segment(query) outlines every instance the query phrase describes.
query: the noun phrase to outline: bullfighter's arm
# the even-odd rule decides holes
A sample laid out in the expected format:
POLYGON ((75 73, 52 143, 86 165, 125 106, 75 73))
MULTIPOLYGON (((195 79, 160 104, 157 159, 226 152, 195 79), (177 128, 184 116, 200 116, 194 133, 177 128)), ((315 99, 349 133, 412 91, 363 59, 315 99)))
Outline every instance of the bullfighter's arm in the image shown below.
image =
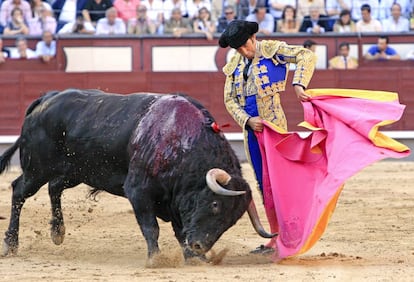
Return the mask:
POLYGON ((293 46, 283 45, 280 51, 283 55, 286 61, 290 63, 296 63, 296 68, 293 79, 292 83, 293 85, 297 84, 307 88, 313 75, 316 64, 317 58, 314 52, 310 50, 300 46, 293 46))
POLYGON ((301 46, 288 45, 284 42, 280 41, 264 41, 263 51, 266 57, 266 53, 270 53, 275 56, 276 56, 279 61, 296 64, 296 68, 293 79, 292 84, 295 85, 300 85, 306 88, 310 82, 315 68, 317 58, 314 52, 301 46))
POLYGON ((244 110, 238 101, 236 96, 234 87, 233 74, 229 74, 228 76, 227 74, 224 90, 224 101, 226 109, 233 118, 239 125, 241 127, 244 129, 250 116, 244 110))

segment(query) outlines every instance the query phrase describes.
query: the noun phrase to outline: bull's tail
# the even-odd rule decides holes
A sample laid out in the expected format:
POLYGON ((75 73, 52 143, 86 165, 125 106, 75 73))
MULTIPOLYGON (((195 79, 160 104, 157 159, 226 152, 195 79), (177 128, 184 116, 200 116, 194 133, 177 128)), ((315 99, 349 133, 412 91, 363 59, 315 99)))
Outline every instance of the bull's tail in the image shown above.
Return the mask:
POLYGON ((8 168, 10 164, 11 159, 14 154, 19 147, 20 145, 20 137, 19 137, 14 144, 3 153, 4 154, 0 156, 0 174, 8 168))

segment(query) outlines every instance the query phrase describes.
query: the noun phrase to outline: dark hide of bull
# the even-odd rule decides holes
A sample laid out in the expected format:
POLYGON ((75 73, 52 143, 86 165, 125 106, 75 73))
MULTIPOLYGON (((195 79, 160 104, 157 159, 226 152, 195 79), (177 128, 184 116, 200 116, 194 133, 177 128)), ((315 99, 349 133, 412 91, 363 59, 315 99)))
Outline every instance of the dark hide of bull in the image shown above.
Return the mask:
POLYGON ((205 254, 226 230, 236 223, 246 210, 252 198, 250 188, 243 178, 237 157, 223 135, 212 130, 213 118, 202 105, 186 96, 179 95, 139 94, 123 95, 109 94, 94 90, 77 90, 71 89, 61 92, 51 92, 37 100, 28 108, 20 137, 0 158, 0 173, 6 168, 14 152, 20 147, 20 160, 23 173, 12 184, 13 190, 10 225, 5 234, 3 255, 16 253, 18 248, 19 218, 25 200, 36 193, 47 182, 52 206, 51 235, 55 244, 62 244, 65 230, 61 206, 61 195, 63 190, 84 183, 92 187, 94 191, 106 191, 112 194, 127 197, 131 203, 137 220, 147 244, 149 258, 159 251, 158 243, 159 229, 156 218, 171 222, 177 239, 182 247, 186 258, 205 254), (229 190, 240 190, 248 192, 237 196, 224 196, 213 193, 206 185, 205 175, 211 168, 222 168, 233 178, 223 187, 229 190))

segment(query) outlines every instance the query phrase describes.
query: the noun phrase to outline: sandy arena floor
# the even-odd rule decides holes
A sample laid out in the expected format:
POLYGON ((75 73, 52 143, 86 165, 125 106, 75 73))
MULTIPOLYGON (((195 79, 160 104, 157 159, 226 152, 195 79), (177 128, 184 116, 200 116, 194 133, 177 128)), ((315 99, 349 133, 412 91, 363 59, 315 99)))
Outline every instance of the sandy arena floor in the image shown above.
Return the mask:
MULTIPOLYGON (((42 188, 40 192, 27 201, 22 212, 20 230, 20 247, 18 256, 0 258, 0 281, 163 281, 167 282, 208 281, 397 281, 414 281, 414 162, 383 161, 366 168, 348 181, 341 195, 334 215, 323 237, 309 252, 298 257, 284 260, 278 264, 271 262, 269 256, 248 254, 250 250, 265 242, 254 231, 246 215, 234 226, 223 235, 213 248, 216 252, 228 248, 228 253, 219 265, 203 264, 183 265, 181 254, 169 223, 160 222, 161 228, 160 243, 164 256, 157 268, 146 268, 146 245, 127 200, 104 193, 99 194, 96 202, 86 198, 88 188, 84 185, 64 192, 62 203, 65 218, 66 234, 64 243, 59 246, 53 244, 49 235, 50 206, 46 188, 42 188)), ((1 238, 8 225, 11 194, 10 183, 20 172, 14 168, 0 177, 0 215, 8 218, 0 221, 1 238)), ((252 171, 244 164, 245 177, 253 184, 252 171)), ((257 194, 255 194, 261 218, 265 221, 264 211, 257 194)))

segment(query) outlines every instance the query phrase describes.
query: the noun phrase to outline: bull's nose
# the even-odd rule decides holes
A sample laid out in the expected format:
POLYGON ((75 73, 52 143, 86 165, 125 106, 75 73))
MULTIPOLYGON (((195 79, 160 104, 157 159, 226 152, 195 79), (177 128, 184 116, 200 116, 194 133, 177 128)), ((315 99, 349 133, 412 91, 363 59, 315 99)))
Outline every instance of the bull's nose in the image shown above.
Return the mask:
POLYGON ((191 243, 190 246, 193 252, 201 254, 205 252, 204 250, 204 246, 203 245, 200 241, 198 241, 191 243))
POLYGON ((202 246, 200 242, 197 242, 193 243, 191 247, 193 248, 191 249, 197 250, 201 250, 202 248, 202 246))

